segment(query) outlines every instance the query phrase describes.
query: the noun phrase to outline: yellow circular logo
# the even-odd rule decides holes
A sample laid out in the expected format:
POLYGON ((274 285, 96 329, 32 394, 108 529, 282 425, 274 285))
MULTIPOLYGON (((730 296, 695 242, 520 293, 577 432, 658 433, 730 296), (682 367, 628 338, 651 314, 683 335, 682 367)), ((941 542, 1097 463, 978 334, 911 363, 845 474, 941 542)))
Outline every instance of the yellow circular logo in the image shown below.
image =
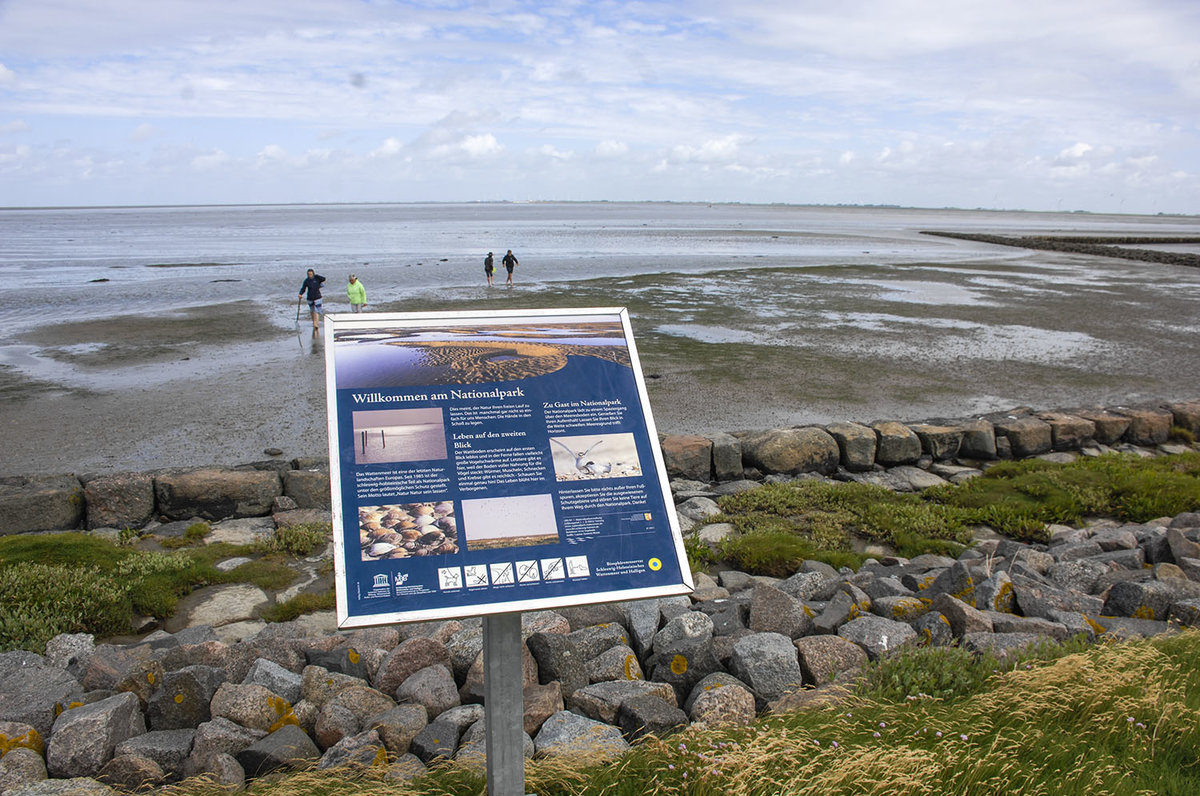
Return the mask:
POLYGON ((654 571, 660 570, 662 566, 662 562, 657 558, 651 558, 648 563, 650 569, 654 571))

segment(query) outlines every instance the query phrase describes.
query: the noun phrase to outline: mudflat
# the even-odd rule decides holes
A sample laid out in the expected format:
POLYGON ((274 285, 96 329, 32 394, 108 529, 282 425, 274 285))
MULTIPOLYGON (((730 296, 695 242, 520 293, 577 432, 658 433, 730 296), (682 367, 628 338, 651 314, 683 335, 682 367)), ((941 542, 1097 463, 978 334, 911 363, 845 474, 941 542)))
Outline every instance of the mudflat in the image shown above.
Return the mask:
MULTIPOLYGON (((742 269, 694 274, 661 274, 523 286, 432 291, 420 301, 422 310, 628 307, 658 431, 666 433, 700 433, 889 418, 906 421, 976 415, 1026 405, 1049 409, 1199 398, 1200 269, 1064 253, 1013 254, 1009 251, 967 262, 888 265, 872 263, 742 269)), ((323 339, 304 316, 292 327, 293 296, 273 302, 237 302, 172 312, 43 325, 0 341, 25 353, 0 367, 0 474, 91 473, 247 462, 266 458, 264 448, 279 448, 285 457, 327 455, 323 339)), ((415 309, 410 301, 371 305, 378 312, 415 309)), ((347 309, 330 300, 329 311, 347 309)))

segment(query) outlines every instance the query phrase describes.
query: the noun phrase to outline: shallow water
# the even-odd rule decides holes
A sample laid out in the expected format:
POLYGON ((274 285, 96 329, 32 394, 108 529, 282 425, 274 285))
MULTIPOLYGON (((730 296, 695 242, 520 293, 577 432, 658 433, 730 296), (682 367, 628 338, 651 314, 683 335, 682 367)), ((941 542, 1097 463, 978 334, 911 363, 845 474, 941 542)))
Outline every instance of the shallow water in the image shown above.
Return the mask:
MULTIPOLYGON (((658 427, 668 433, 697 433, 888 417, 910 420, 996 411, 1021 404, 1041 407, 1197 397, 1200 269, 1011 248, 921 235, 921 229, 1047 234, 1198 234, 1200 219, 961 211, 635 204, 405 205, 2 211, 0 217, 0 388, 8 398, 0 431, 1 471, 8 473, 127 469, 253 460, 269 445, 299 456, 326 452, 323 339, 309 328, 306 308, 297 316, 296 290, 309 265, 327 275, 326 309, 345 312, 344 280, 352 268, 366 285, 371 311, 444 310, 448 305, 481 308, 628 307, 658 427), (482 255, 511 247, 520 259, 514 289, 485 286, 482 255), (28 335, 40 326, 115 317, 117 324, 62 327, 33 345, 28 335), (161 346, 153 339, 169 321, 175 325, 161 346), (142 332, 127 316, 155 319, 142 332), (21 378, 45 383, 26 390, 21 378)), ((365 379, 378 367, 362 362, 365 379)))

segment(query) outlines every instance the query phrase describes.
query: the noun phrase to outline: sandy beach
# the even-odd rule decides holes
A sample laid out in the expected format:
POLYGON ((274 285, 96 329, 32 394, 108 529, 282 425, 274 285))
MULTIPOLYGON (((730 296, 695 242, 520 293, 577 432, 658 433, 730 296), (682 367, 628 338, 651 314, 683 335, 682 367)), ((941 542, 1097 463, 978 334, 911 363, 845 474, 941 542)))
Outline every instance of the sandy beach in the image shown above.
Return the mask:
MULTIPOLYGON (((430 295, 426 309, 628 307, 657 427, 663 433, 699 433, 886 418, 908 421, 974 415, 1026 405, 1042 409, 1188 399, 1200 396, 1199 310, 1195 298, 1200 270, 1066 254, 1013 255, 1011 250, 986 258, 954 264, 772 268, 575 281, 505 289, 466 288, 430 295)), ((0 427, 0 475, 61 472, 92 473, 246 462, 268 458, 263 450, 278 447, 286 458, 327 455, 323 341, 304 317, 293 327, 287 297, 260 303, 244 301, 178 311, 42 325, 16 338, 31 352, 30 368, 0 367, 4 412, 0 427)), ((412 301, 371 305, 378 312, 411 310, 412 301)), ((344 311, 335 298, 329 309, 344 311)))

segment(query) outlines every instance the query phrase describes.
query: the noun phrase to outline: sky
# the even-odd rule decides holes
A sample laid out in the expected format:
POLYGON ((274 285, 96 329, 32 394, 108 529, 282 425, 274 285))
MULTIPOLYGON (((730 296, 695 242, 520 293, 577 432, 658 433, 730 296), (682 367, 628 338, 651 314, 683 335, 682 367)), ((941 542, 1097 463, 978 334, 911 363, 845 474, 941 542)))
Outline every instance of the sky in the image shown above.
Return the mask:
POLYGON ((0 0, 0 206, 563 200, 632 200, 816 204, 858 204, 1140 213, 1200 213, 1200 2, 1188 0, 707 0, 537 2, 526 0, 0 0))

